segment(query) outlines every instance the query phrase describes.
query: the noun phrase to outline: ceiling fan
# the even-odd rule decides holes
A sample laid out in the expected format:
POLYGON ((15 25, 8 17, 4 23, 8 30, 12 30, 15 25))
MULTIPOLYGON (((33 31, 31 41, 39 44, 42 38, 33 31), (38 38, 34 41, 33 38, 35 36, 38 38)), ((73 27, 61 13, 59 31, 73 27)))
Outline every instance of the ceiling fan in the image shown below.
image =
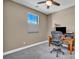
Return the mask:
POLYGON ((53 4, 57 6, 59 6, 61 5, 53 0, 47 0, 45 1, 37 2, 37 4, 41 4, 45 3, 47 5, 47 9, 49 9, 49 7, 53 4))

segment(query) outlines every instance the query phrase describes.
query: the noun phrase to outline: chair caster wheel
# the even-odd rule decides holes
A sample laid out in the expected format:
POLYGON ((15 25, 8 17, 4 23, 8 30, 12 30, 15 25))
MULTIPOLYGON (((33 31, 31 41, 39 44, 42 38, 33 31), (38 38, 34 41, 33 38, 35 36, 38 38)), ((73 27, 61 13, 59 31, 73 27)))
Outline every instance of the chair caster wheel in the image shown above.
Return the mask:
POLYGON ((52 53, 52 51, 49 52, 52 53))
POLYGON ((58 57, 58 56, 59 55, 55 56, 58 57))
POLYGON ((65 55, 65 53, 62 54, 65 55))

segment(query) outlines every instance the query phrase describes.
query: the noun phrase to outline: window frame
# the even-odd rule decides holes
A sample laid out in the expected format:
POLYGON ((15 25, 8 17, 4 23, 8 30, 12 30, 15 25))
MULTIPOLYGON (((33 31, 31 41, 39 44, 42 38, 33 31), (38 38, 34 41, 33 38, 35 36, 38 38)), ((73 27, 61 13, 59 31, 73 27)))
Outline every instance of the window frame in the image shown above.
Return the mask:
POLYGON ((35 25, 39 24, 39 16, 37 14, 30 12, 28 12, 27 15, 27 23, 30 24, 31 24, 35 25), (37 20, 34 22, 38 22, 35 24, 31 22, 31 23, 28 22, 29 19, 28 14, 30 14, 34 16, 35 17, 37 17, 37 20))

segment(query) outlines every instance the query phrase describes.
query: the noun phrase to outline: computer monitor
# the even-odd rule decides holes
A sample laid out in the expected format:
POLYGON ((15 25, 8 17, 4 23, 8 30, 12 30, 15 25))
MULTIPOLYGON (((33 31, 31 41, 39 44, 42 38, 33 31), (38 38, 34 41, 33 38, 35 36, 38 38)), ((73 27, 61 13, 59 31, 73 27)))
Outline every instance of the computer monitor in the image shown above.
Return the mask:
POLYGON ((66 27, 56 27, 56 31, 61 31, 64 35, 66 32, 66 27))

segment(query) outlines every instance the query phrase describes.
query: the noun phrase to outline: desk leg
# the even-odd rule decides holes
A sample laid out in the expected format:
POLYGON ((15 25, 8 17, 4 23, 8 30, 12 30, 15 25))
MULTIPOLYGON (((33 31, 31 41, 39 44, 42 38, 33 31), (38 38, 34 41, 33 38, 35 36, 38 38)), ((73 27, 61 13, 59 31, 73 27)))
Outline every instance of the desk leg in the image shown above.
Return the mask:
POLYGON ((71 42, 68 46, 68 50, 69 54, 72 54, 72 49, 73 47, 71 42))
POLYGON ((50 48, 51 39, 53 39, 49 36, 48 35, 49 46, 50 48))

